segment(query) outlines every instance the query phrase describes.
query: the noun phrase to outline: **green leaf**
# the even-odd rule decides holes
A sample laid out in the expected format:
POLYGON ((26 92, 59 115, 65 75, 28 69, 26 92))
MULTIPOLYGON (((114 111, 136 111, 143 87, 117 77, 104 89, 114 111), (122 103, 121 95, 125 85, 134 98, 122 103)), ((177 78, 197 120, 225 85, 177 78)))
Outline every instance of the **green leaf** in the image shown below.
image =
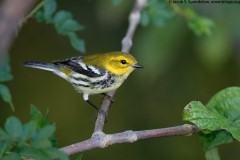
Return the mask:
POLYGON ((13 79, 13 75, 7 72, 0 71, 0 82, 4 82, 9 81, 13 79))
POLYGON ((43 149, 51 147, 52 145, 51 141, 48 139, 43 139, 36 141, 37 140, 33 140, 32 144, 32 148, 33 147, 37 149, 43 149))
POLYGON ((24 124, 22 133, 21 138, 20 146, 21 145, 25 145, 26 142, 30 140, 35 133, 37 129, 37 124, 36 122, 31 120, 32 121, 27 122, 29 123, 24 124))
POLYGON ((73 19, 71 18, 73 17, 71 13, 64 10, 60 10, 62 11, 58 11, 55 15, 53 19, 54 24, 57 30, 58 30, 59 26, 60 28, 62 24, 65 24, 63 23, 69 19, 73 19))
POLYGON ((221 144, 229 143, 235 140, 240 141, 240 87, 229 87, 219 92, 214 96, 210 99, 209 103, 205 106, 200 102, 194 101, 190 103, 184 108, 183 115, 183 119, 194 123, 197 127, 201 129, 200 136, 203 147, 206 151, 205 156, 207 160, 220 160, 216 147, 221 144))
POLYGON ((71 19, 67 19, 69 20, 65 20, 62 25, 57 28, 58 32, 59 33, 65 35, 66 35, 70 32, 82 30, 84 29, 84 26, 80 25, 81 24, 76 21, 71 19))
POLYGON ((53 134, 54 133, 56 128, 54 128, 56 127, 52 125, 48 125, 46 126, 42 127, 44 128, 39 129, 39 130, 35 136, 34 135, 33 140, 38 141, 42 139, 50 138, 53 134))
POLYGON ((0 159, 1 159, 9 146, 10 145, 9 141, 5 140, 1 140, 3 141, 0 141, 0 159))
POLYGON ((21 160, 21 158, 17 153, 11 152, 13 153, 10 153, 3 157, 3 160, 21 160))
POLYGON ((35 121, 37 123, 37 127, 40 128, 41 128, 46 125, 50 123, 48 123, 47 113, 46 116, 43 116, 41 112, 39 111, 37 107, 31 104, 30 107, 31 108, 30 111, 30 116, 31 120, 35 121))
POLYGON ((50 160, 50 157, 43 152, 42 151, 42 150, 32 148, 28 147, 23 147, 19 149, 18 153, 23 157, 32 158, 32 159, 41 160, 50 160))
POLYGON ((85 52, 85 44, 84 40, 81 39, 77 37, 76 33, 72 32, 67 36, 70 38, 71 46, 72 44, 73 48, 81 52, 85 52))
POLYGON ((42 11, 38 11, 35 15, 35 17, 38 23, 39 22, 43 22, 41 23, 45 22, 45 17, 43 12, 42 11))
POLYGON ((0 141, 4 140, 8 138, 8 134, 1 128, 0 129, 0 141))
POLYGON ((205 17, 199 16, 194 16, 196 17, 192 18, 188 21, 188 25, 190 29, 192 29, 197 36, 207 35, 208 36, 212 33, 212 29, 214 26, 214 25, 213 21, 205 17))
POLYGON ((193 123, 199 128, 203 131, 208 131, 204 133, 213 131, 217 131, 223 129, 227 131, 232 134, 233 137, 239 141, 240 141, 240 127, 239 123, 236 123, 218 113, 219 112, 213 111, 207 108, 200 102, 192 101, 194 102, 190 102, 184 109, 183 114, 183 118, 185 121, 189 121, 193 123))
POLYGON ((50 139, 53 135, 53 134, 55 131, 55 126, 51 125, 46 125, 48 126, 45 126, 37 131, 35 135, 33 136, 32 141, 32 145, 36 148, 46 148, 52 146, 51 140, 50 139))
POLYGON ((240 87, 229 87, 219 92, 211 98, 207 105, 208 108, 214 111, 214 110, 226 117, 230 118, 232 120, 236 120, 240 119, 240 105, 239 107, 240 101, 240 87), (233 113, 234 111, 234 115, 233 113))
POLYGON ((45 0, 44 7, 43 5, 44 13, 45 18, 50 20, 51 22, 52 16, 56 11, 57 7, 57 5, 56 0, 45 0))
POLYGON ((146 6, 143 12, 142 11, 141 23, 144 27, 145 26, 151 23, 150 22, 154 24, 155 26, 162 27, 173 17, 173 13, 172 12, 169 8, 164 1, 154 0, 149 0, 147 7, 146 6))
POLYGON ((8 53, 5 53, 0 61, 0 71, 3 72, 7 73, 11 71, 10 62, 10 58, 8 53))
POLYGON ((228 132, 224 130, 219 130, 221 131, 215 131, 208 134, 203 134, 205 133, 200 132, 200 137, 204 150, 210 150, 216 148, 218 145, 223 144, 229 143, 233 141, 234 140, 231 134, 228 132))
POLYGON ((0 95, 1 95, 3 100, 8 103, 9 103, 12 109, 13 111, 14 109, 14 108, 11 95, 9 90, 7 86, 2 84, 0 84, 0 95))
POLYGON ((8 134, 12 137, 15 138, 19 138, 21 136, 23 129, 23 127, 19 119, 15 117, 12 116, 8 118, 5 123, 5 129, 8 134))
POLYGON ((67 155, 59 150, 59 149, 51 147, 44 150, 44 152, 48 155, 50 155, 48 156, 52 158, 51 159, 67 160, 69 159, 67 155))
POLYGON ((116 6, 122 2, 124 0, 112 0, 112 4, 115 6, 116 6))

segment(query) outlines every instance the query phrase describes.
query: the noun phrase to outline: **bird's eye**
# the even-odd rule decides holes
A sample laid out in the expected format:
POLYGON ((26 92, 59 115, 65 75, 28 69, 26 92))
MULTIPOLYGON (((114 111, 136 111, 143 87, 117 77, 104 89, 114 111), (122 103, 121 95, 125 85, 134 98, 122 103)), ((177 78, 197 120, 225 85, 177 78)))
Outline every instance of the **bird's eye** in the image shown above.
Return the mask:
POLYGON ((126 60, 122 60, 120 61, 122 64, 126 64, 127 63, 126 60))

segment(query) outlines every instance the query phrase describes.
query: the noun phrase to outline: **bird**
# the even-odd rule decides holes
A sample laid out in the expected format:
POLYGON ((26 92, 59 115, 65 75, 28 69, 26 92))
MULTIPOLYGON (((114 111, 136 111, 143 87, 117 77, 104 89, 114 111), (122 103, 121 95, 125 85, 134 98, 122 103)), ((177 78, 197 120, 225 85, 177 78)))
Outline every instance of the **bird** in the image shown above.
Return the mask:
POLYGON ((55 74, 71 83, 76 90, 78 92, 83 94, 83 100, 89 104, 94 108, 99 111, 99 108, 95 105, 89 100, 89 96, 95 94, 105 94, 108 92, 115 90, 121 86, 124 81, 134 69, 139 68, 143 68, 143 66, 139 64, 136 60, 131 54, 123 52, 117 51, 112 52, 101 53, 83 56, 77 56, 73 57, 63 60, 50 62, 50 63, 35 61, 26 61, 23 65, 27 67, 35 68, 49 71, 55 74))

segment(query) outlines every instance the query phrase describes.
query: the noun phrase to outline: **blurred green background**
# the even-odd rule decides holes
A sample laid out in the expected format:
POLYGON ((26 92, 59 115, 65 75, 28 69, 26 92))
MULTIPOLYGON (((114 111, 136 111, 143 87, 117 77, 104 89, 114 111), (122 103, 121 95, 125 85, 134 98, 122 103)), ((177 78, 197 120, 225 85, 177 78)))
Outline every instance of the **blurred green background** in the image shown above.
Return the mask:
MULTIPOLYGON (((210 18, 214 21, 215 25, 212 35, 208 37, 197 37, 188 27, 185 19, 177 16, 171 20, 162 28, 151 25, 144 27, 140 26, 137 30, 131 52, 145 68, 134 72, 116 93, 115 102, 110 110, 107 122, 104 129, 105 133, 113 133, 128 130, 140 130, 167 127, 184 124, 180 117, 184 106, 193 100, 199 100, 205 103, 217 92, 226 87, 240 85, 240 36, 239 5, 235 4, 199 5, 191 5, 199 14, 210 18)), ((3 125, 6 118, 10 115, 16 115, 24 122, 29 119, 30 104, 34 104, 44 113, 48 111, 51 122, 56 124, 57 130, 56 134, 60 147, 68 145, 89 138, 93 131, 97 113, 82 100, 82 95, 76 92, 69 83, 49 72, 26 68, 21 65, 26 60, 50 61, 63 59, 81 54, 72 48, 67 38, 57 34, 52 25, 37 23, 33 18, 25 23, 10 51, 12 70, 15 79, 7 83, 11 91, 16 111, 12 112, 6 103, 0 101, 1 109, 0 124, 3 125)), ((91 0, 85 1, 73 0, 69 1, 58 0, 59 9, 65 9, 71 11, 76 19, 87 28, 77 34, 86 41, 87 54, 121 50, 121 40, 125 34, 128 24, 128 16, 134 1, 123 1, 119 6, 113 6, 110 0, 91 0)), ((180 159, 191 160, 204 160, 204 154, 197 135, 186 137, 171 137, 146 140, 131 144, 117 144, 104 149, 96 149, 83 153, 83 159, 98 159, 135 159, 142 160, 149 159, 176 160, 180 159)), ((236 142, 228 145, 221 146, 219 150, 222 159, 236 160, 240 158, 239 148, 240 144, 236 142)), ((90 97, 95 104, 100 104, 103 95, 96 95, 90 97)))

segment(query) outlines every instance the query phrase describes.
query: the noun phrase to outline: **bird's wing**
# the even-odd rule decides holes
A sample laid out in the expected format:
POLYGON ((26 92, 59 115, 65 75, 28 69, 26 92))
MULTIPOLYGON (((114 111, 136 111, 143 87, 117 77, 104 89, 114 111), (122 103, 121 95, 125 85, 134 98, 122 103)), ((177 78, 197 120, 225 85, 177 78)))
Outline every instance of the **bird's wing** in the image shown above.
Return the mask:
POLYGON ((82 60, 82 56, 77 56, 79 57, 72 57, 72 58, 61 61, 58 61, 52 62, 56 65, 60 67, 63 67, 70 70, 78 73, 81 74, 85 75, 89 77, 99 77, 104 75, 106 71, 103 70, 98 67, 85 64, 82 60))

